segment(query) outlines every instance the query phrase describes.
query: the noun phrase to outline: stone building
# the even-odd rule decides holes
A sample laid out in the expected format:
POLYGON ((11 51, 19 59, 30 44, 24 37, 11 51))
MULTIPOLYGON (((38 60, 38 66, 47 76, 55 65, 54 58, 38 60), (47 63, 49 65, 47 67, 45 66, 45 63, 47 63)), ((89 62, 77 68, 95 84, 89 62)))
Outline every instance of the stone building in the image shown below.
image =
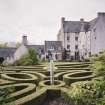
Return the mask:
POLYGON ((57 61, 62 60, 62 49, 63 51, 62 46, 62 42, 60 41, 45 41, 45 58, 48 59, 54 59, 52 60, 57 61))
POLYGON ((11 64, 17 60, 18 60, 24 55, 28 53, 28 49, 30 48, 35 49, 36 53, 37 53, 37 57, 40 59, 44 59, 44 55, 45 53, 44 49, 44 45, 29 45, 28 42, 27 37, 25 34, 22 38, 22 42, 19 48, 9 48, 11 47, 5 48, 0 48, 0 62, 1 64, 4 60, 4 63, 9 64, 11 64))
POLYGON ((89 57, 90 55, 97 54, 100 52, 101 52, 105 51, 105 40, 104 42, 105 38, 105 13, 101 12, 98 13, 96 18, 90 21, 84 21, 84 19, 80 19, 80 21, 66 21, 64 17, 62 18, 61 19, 61 27, 58 33, 57 38, 58 41, 62 41, 62 44, 63 48, 64 48, 69 51, 69 59, 80 60, 82 60, 89 57))

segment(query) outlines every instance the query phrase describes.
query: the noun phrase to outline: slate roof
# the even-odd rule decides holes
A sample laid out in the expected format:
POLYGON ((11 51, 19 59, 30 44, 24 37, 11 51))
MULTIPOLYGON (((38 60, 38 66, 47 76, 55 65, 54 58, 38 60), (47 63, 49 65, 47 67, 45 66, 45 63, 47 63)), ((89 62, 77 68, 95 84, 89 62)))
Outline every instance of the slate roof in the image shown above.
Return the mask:
POLYGON ((82 28, 84 25, 88 23, 88 22, 74 21, 64 21, 64 32, 67 33, 72 33, 84 31, 83 29, 85 28, 82 28), (82 30, 81 31, 81 29, 82 29, 82 30))
POLYGON ((50 51, 52 50, 53 51, 62 51, 62 42, 60 41, 45 41, 45 51, 51 50, 50 51))
POLYGON ((15 52, 17 48, 0 48, 0 57, 3 57, 5 60, 5 58, 13 56, 13 55, 15 52))
MULTIPOLYGON (((64 31, 64 33, 70 33, 83 32, 88 31, 92 29, 93 29, 93 28, 95 25, 98 19, 99 18, 96 18, 90 21, 91 22, 83 21, 64 21, 63 25, 64 31), (86 28, 87 28, 87 29, 86 30, 86 28)), ((60 34, 61 29, 59 32, 60 34)))
POLYGON ((34 50, 38 53, 40 53, 44 54, 44 45, 26 45, 27 48, 31 48, 36 49, 34 50))
POLYGON ((98 20, 98 18, 96 18, 92 20, 88 23, 90 23, 90 27, 89 30, 93 29, 93 28, 97 22, 98 20))

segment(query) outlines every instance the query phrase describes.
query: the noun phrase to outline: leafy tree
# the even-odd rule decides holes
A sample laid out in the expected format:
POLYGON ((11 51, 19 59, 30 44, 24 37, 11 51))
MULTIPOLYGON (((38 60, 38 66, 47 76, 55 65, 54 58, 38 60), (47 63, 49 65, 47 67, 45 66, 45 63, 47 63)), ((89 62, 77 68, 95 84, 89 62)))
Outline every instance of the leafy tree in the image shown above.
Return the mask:
POLYGON ((28 53, 25 55, 21 57, 22 58, 18 60, 13 64, 16 65, 22 65, 26 66, 29 65, 33 65, 38 64, 37 54, 36 53, 34 49, 30 48, 28 49, 28 53))
POLYGON ((16 44, 16 48, 20 47, 21 45, 21 43, 17 42, 16 44))
POLYGON ((7 43, 2 43, 1 45, 0 43, 0 48, 7 48, 8 47, 7 43))

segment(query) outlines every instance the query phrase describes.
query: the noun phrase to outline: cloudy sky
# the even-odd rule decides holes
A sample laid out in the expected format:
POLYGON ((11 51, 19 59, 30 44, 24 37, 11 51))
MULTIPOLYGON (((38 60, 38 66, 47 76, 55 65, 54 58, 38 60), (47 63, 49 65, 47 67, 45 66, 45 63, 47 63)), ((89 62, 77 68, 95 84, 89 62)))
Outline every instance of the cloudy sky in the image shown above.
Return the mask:
POLYGON ((60 21, 61 17, 65 17, 67 21, 68 20, 80 20, 78 19, 83 18, 86 20, 90 20, 96 17, 97 16, 97 12, 105 12, 105 0, 0 0, 0 42, 12 41, 13 42, 17 41, 21 41, 21 37, 23 34, 27 34, 29 42, 29 43, 36 44, 43 44, 44 42, 44 40, 55 40, 57 39, 56 36, 60 27, 60 21))

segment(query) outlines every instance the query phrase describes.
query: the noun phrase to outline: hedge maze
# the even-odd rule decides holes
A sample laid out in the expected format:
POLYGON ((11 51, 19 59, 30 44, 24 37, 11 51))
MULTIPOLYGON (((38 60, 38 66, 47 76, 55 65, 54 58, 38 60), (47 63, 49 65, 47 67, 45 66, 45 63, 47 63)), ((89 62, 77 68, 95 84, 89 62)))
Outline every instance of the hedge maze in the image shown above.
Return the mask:
MULTIPOLYGON (((71 84, 75 82, 82 81, 90 80, 96 76, 91 72, 89 67, 90 63, 86 62, 88 63, 79 62, 81 63, 55 63, 54 78, 54 85, 50 85, 50 74, 48 70, 46 65, 27 66, 15 66, 3 67, 1 71, 0 72, 0 87, 1 91, 3 88, 4 90, 7 88, 13 88, 9 95, 6 99, 7 99, 6 105, 42 105, 43 102, 49 97, 51 97, 51 99, 57 97, 67 97, 67 93, 68 89, 71 85, 71 84)), ((0 100, 1 101, 0 103, 2 103, 2 100, 0 100)), ((70 104, 66 104, 64 105, 68 105, 70 104)))

